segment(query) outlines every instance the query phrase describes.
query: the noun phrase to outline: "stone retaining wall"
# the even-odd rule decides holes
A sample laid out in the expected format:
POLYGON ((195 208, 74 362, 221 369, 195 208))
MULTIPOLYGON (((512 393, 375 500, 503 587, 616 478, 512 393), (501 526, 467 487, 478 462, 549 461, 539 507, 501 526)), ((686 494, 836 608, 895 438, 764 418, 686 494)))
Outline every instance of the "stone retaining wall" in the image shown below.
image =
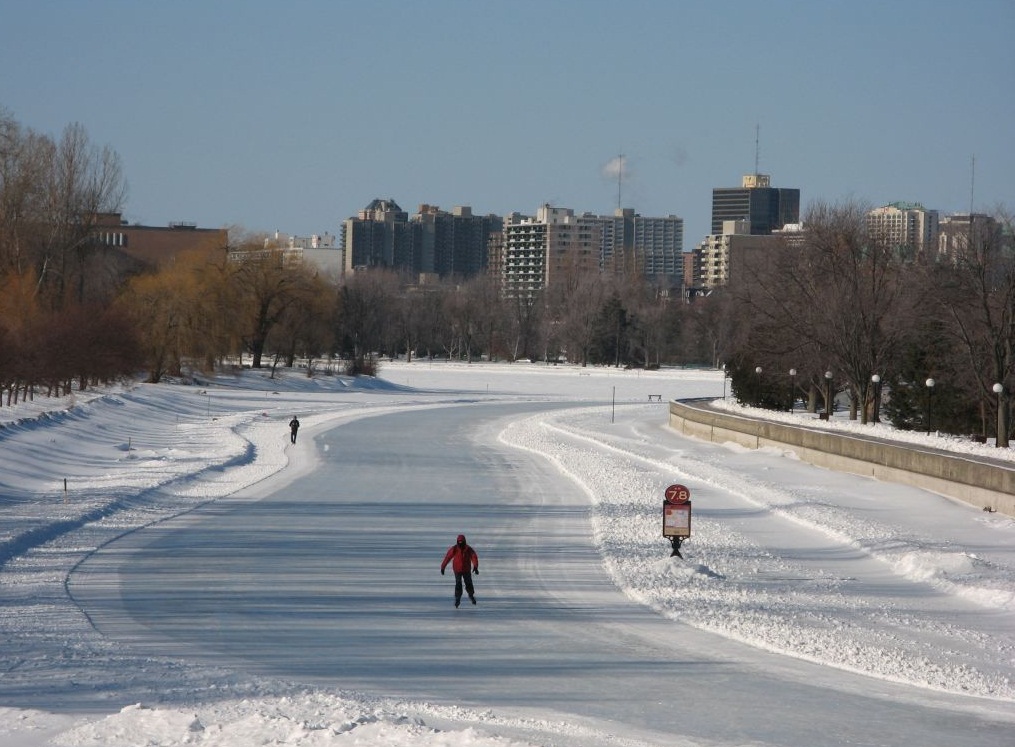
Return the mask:
POLYGON ((714 442, 732 442, 753 449, 769 446, 792 449, 802 460, 823 467, 919 487, 984 508, 1015 516, 1015 469, 958 454, 950 455, 909 445, 902 445, 830 431, 750 418, 709 408, 705 403, 710 400, 670 401, 669 425, 680 433, 714 442))

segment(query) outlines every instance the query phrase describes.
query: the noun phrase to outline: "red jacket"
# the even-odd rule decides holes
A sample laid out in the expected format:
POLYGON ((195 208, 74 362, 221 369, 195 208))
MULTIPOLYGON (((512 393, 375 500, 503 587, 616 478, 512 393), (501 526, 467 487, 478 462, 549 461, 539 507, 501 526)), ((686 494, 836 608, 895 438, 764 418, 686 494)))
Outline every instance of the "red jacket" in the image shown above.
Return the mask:
POLYGON ((465 543, 465 537, 460 535, 459 540, 462 544, 456 544, 451 546, 448 550, 441 565, 442 573, 450 562, 453 570, 456 574, 468 572, 470 567, 478 573, 478 556, 474 549, 465 543))

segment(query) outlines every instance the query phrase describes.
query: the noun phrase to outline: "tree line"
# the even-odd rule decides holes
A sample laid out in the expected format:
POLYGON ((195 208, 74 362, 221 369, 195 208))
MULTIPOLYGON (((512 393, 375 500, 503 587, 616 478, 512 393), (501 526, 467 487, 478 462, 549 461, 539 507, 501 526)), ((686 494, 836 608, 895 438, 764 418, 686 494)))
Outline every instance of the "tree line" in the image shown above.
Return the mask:
POLYGON ((504 298, 497 278, 484 275, 420 284, 393 271, 359 272, 343 278, 329 276, 259 236, 230 232, 229 245, 210 253, 182 255, 158 267, 146 266, 95 240, 95 215, 120 211, 127 192, 118 156, 110 148, 93 146, 81 125, 69 125, 58 140, 23 127, 0 107, 0 402, 10 405, 41 390, 53 394, 142 373, 151 382, 240 363, 254 368, 303 365, 309 375, 321 370, 370 374, 384 357, 519 360, 619 366, 702 365, 726 368, 734 395, 743 402, 788 410, 799 399, 815 411, 829 392, 864 422, 883 415, 897 426, 986 435, 1007 419, 1007 396, 1015 381, 1015 264, 1011 216, 999 207, 992 223, 976 223, 953 255, 912 251, 868 230, 866 205, 816 203, 807 210, 800 239, 733 255, 729 285, 693 302, 651 283, 635 270, 562 270, 550 286, 530 297, 504 298))
POLYGON ((467 361, 531 359, 552 362, 567 360, 585 365, 654 366, 679 360, 679 304, 645 283, 597 273, 578 274, 568 284, 554 285, 532 298, 505 299, 495 278, 485 275, 418 285, 392 270, 374 269, 341 278, 330 277, 313 266, 295 261, 285 249, 265 245, 264 237, 251 236, 220 256, 196 255, 178 257, 172 264, 128 279, 115 302, 136 328, 151 382, 182 374, 188 366, 211 370, 236 361, 256 368, 306 366, 308 373, 337 368, 348 374, 372 374, 383 358, 443 358, 467 361))
POLYGON ((230 234, 230 244, 213 253, 182 255, 158 267, 147 266, 97 239, 97 215, 121 212, 127 191, 120 160, 112 149, 93 145, 81 124, 70 124, 57 139, 22 126, 6 109, 0 108, 0 401, 11 405, 41 390, 52 395, 144 372, 151 383, 195 369, 209 370, 237 362, 254 367, 305 364, 309 372, 338 363, 349 373, 371 373, 382 356, 437 356, 464 360, 495 359, 573 360, 583 364, 654 365, 695 359, 681 335, 677 300, 633 275, 565 272, 554 286, 528 299, 503 299, 496 279, 483 276, 419 285, 393 272, 373 271, 342 278, 330 278, 259 236, 230 234))
POLYGON ((882 415, 900 428, 985 436, 996 434, 999 424, 1004 441, 1010 429, 1008 399, 1015 382, 1015 252, 1012 216, 999 207, 992 216, 978 216, 945 256, 932 246, 916 251, 877 234, 865 220, 869 207, 853 202, 841 205, 813 204, 805 216, 802 242, 783 242, 772 250, 744 252, 736 261, 730 286, 714 301, 721 360, 726 364, 734 394, 743 402, 789 411, 797 398, 812 409, 833 407, 827 396, 844 400, 852 416, 866 422, 882 415))
POLYGON ((0 107, 0 393, 9 405, 41 388, 50 394, 65 393, 75 379, 84 387, 90 382, 115 378, 138 364, 134 329, 124 314, 109 302, 126 271, 125 260, 102 255, 94 243, 94 219, 100 212, 117 210, 127 194, 119 158, 110 148, 93 146, 81 124, 67 125, 59 139, 24 128, 4 109, 0 107))

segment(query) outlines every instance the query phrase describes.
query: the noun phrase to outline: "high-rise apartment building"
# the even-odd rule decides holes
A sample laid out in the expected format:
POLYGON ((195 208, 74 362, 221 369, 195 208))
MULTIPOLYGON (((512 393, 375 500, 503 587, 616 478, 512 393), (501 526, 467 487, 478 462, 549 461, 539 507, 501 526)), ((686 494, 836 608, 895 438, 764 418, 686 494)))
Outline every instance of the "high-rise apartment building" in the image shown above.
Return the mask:
POLYGON ((530 298, 536 295, 546 286, 547 248, 547 223, 514 213, 506 219, 503 229, 503 239, 501 243, 501 257, 498 263, 501 269, 501 285, 503 296, 510 298, 530 298))
POLYGON ((752 174, 743 176, 741 188, 713 188, 711 235, 720 235, 725 221, 748 222, 750 235, 767 235, 785 225, 799 222, 800 198, 800 189, 770 187, 770 175, 752 174))
POLYGON ((501 279, 504 296, 511 298, 529 298, 555 283, 564 281, 572 274, 599 270, 603 230, 600 222, 589 216, 575 216, 573 210, 545 205, 538 210, 535 218, 512 214, 504 223, 500 264, 502 269, 501 279))
POLYGON ((870 211, 867 216, 867 229, 872 237, 888 246, 894 247, 912 254, 921 254, 927 251, 937 252, 938 248, 939 218, 937 211, 927 209, 918 203, 895 202, 870 211))
POLYGON ((577 215, 571 209, 543 205, 534 217, 513 213, 506 219, 496 215, 475 216, 469 207, 456 207, 449 212, 424 203, 412 217, 393 200, 374 199, 357 217, 343 221, 341 241, 347 273, 378 267, 394 269, 414 278, 426 276, 468 278, 487 271, 502 279, 505 292, 527 296, 553 282, 562 272, 589 269, 617 273, 636 273, 667 289, 678 289, 683 281, 683 220, 676 216, 644 217, 629 209, 617 210, 613 216, 577 215))
POLYGON ((343 222, 342 245, 345 251, 345 267, 347 273, 370 268, 383 267, 399 271, 415 279, 422 275, 467 278, 483 272, 487 264, 487 248, 489 236, 502 230, 503 220, 496 215, 474 216, 469 206, 456 207, 450 212, 425 204, 411 217, 393 200, 375 199, 355 217, 343 222))
POLYGON ((635 217, 635 225, 634 248, 636 255, 642 258, 644 263, 644 275, 649 278, 662 280, 667 279, 672 287, 679 288, 683 280, 683 219, 671 215, 666 217, 652 218, 635 217))
POLYGON ((635 213, 632 208, 616 209, 614 216, 583 216, 601 223, 602 229, 601 269, 608 272, 639 274, 658 284, 672 288, 679 288, 683 280, 683 219, 672 215, 665 217, 644 217, 635 213))
POLYGON ((421 248, 420 258, 423 273, 429 272, 441 277, 469 278, 484 272, 488 262, 488 246, 490 235, 502 232, 503 219, 496 215, 474 216, 469 206, 454 207, 449 213, 434 206, 423 204, 410 220, 419 226, 418 238, 421 248))
POLYGON ((345 255, 345 272, 349 274, 366 269, 383 267, 409 270, 418 274, 419 262, 413 257, 411 232, 407 215, 393 199, 375 199, 354 218, 350 218, 343 222, 341 242, 345 255))

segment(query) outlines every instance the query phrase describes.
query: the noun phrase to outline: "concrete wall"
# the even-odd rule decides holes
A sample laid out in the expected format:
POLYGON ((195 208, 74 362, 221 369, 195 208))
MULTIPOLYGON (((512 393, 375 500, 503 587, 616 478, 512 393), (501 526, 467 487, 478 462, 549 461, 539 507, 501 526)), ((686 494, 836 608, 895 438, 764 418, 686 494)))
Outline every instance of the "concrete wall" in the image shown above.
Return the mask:
POLYGON ((1015 516, 1015 468, 963 455, 955 455, 871 438, 749 418, 708 408, 705 400, 697 401, 670 401, 669 425, 682 434, 714 442, 731 442, 753 449, 769 446, 792 449, 802 460, 822 467, 919 487, 984 508, 1015 516))

